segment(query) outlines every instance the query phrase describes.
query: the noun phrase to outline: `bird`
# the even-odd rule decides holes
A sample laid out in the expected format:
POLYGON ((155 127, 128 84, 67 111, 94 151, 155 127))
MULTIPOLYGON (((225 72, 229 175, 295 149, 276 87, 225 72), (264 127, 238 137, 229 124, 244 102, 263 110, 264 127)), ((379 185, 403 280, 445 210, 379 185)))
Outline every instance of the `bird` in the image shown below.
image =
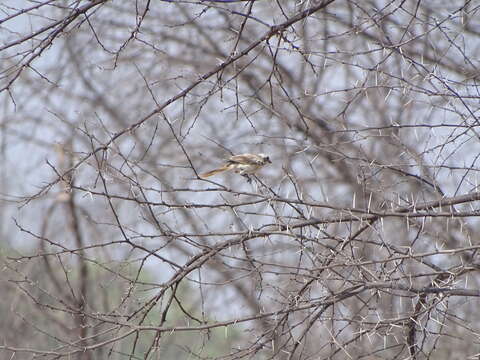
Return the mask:
POLYGON ((222 172, 233 170, 235 173, 239 173, 240 175, 248 177, 249 174, 253 174, 261 168, 268 163, 271 163, 270 157, 262 153, 258 154, 251 154, 247 153, 245 154, 235 155, 228 158, 228 159, 224 165, 216 169, 200 174, 199 177, 204 179, 222 172))

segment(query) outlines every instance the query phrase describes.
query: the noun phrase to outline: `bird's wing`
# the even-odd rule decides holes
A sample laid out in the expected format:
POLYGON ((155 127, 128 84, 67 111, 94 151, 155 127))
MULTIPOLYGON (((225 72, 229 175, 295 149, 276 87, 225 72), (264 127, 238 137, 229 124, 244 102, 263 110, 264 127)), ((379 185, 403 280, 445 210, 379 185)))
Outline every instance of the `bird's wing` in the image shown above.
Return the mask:
POLYGON ((231 156, 228 160, 228 162, 233 163, 245 164, 252 165, 257 165, 261 163, 261 161, 258 157, 257 155, 251 154, 240 154, 242 155, 237 155, 231 156))

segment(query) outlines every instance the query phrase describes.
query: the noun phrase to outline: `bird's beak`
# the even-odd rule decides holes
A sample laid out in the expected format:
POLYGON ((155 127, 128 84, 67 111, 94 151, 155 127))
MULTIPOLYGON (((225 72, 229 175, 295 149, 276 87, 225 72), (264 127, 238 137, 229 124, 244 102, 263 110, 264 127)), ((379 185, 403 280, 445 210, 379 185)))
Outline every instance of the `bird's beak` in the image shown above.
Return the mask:
POLYGON ((272 163, 270 159, 267 157, 266 162, 268 163, 272 163))

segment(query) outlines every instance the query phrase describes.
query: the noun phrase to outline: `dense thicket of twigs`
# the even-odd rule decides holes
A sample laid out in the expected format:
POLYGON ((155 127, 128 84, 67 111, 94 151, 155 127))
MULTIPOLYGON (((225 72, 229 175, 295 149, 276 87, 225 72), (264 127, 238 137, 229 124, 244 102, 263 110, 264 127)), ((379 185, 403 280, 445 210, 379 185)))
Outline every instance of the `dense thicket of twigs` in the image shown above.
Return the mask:
POLYGON ((479 357, 480 312, 479 202, 480 112, 480 0, 423 1, 419 0, 192 1, 10 0, 0 4, 0 92, 2 112, 0 119, 1 264, 0 279, 0 358, 21 359, 462 359, 479 357), (274 162, 249 180, 231 172, 203 180, 197 175, 221 164, 224 157, 247 152, 268 154, 274 162))

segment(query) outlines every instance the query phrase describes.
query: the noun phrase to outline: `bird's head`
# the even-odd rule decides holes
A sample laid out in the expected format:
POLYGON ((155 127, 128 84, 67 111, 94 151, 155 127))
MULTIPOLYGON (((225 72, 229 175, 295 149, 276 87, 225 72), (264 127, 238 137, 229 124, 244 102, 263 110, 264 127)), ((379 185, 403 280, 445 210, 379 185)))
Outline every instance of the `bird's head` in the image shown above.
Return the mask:
POLYGON ((269 157, 270 156, 265 155, 267 154, 260 153, 259 155, 262 159, 263 163, 272 163, 269 157))

